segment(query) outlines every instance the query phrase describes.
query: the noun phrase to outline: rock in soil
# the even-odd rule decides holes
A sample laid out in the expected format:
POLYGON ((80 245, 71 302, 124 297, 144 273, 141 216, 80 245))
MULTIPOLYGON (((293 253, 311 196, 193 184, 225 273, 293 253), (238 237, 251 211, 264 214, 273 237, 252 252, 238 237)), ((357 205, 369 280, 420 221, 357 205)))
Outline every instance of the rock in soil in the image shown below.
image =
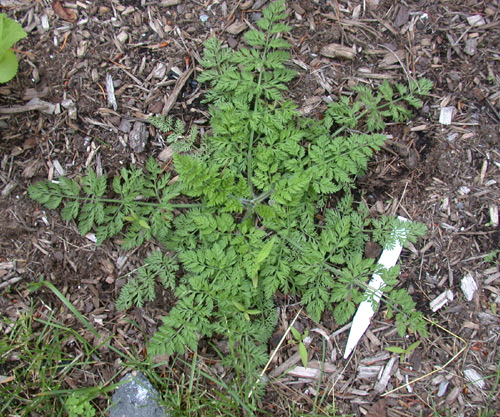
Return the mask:
POLYGON ((113 406, 110 412, 110 417, 169 417, 165 409, 158 404, 159 394, 154 388, 148 380, 141 372, 133 371, 122 378, 119 385, 112 398, 113 406))

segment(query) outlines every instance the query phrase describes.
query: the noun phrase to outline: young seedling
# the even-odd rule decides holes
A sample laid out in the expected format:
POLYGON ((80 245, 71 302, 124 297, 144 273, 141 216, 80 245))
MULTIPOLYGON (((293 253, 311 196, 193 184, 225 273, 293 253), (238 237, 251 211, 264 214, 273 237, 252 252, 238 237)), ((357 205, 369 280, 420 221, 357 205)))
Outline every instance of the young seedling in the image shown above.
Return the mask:
POLYGON ((308 337, 309 333, 309 329, 306 329, 302 335, 296 328, 292 326, 290 329, 296 341, 298 341, 299 345, 299 351, 301 360, 304 367, 305 368, 307 368, 308 362, 308 354, 307 349, 304 343, 304 340, 308 337))
POLYGON ((401 348, 402 347, 394 346, 386 347, 385 350, 389 351, 389 352, 401 355, 405 355, 405 362, 411 354, 421 343, 421 341, 418 341, 413 343, 405 349, 401 348))

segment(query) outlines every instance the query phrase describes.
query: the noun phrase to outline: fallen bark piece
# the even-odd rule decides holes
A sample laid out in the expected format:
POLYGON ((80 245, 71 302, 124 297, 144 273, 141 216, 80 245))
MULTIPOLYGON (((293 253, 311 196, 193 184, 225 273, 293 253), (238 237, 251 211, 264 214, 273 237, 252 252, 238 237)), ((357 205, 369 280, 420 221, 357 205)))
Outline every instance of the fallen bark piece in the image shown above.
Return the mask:
POLYGON ((333 58, 341 58, 351 60, 356 56, 355 50, 351 47, 344 46, 339 44, 332 43, 323 47, 320 52, 321 55, 326 57, 333 58))
POLYGON ((182 75, 180 75, 173 90, 168 98, 162 111, 162 116, 167 116, 170 111, 174 106, 181 91, 188 79, 194 71, 194 68, 187 69, 182 75))
POLYGON ((406 51, 401 49, 401 50, 387 52, 382 60, 380 61, 379 66, 381 68, 386 68, 394 64, 404 61, 406 56, 406 51))
POLYGON ((386 402, 385 398, 383 398, 378 401, 371 407, 370 408, 365 416, 366 417, 386 417, 386 402))
POLYGON ((301 353, 297 352, 296 353, 279 366, 270 372, 269 375, 270 378, 274 378, 278 377, 284 373, 289 369, 296 363, 300 361, 300 354, 301 353))
POLYGON ((74 22, 78 19, 77 18, 76 14, 72 9, 64 7, 59 0, 57 0, 53 2, 52 6, 55 13, 62 19, 70 22, 74 22))
POLYGON ((158 156, 158 159, 163 163, 165 163, 171 160, 173 156, 173 152, 174 154, 172 147, 168 146, 162 150, 158 156))
POLYGON ((472 56, 476 54, 477 50, 478 43, 478 39, 476 38, 471 38, 473 39, 468 39, 465 44, 464 52, 469 55, 472 56))

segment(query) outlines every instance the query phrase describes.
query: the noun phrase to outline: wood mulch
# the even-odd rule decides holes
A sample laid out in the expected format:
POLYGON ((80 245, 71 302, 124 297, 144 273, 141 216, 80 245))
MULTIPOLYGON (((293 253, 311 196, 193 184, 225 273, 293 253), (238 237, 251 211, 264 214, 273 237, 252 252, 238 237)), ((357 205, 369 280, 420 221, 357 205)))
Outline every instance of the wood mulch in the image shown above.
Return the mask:
MULTIPOLYGON (((500 403, 492 375, 499 374, 500 300, 499 238, 500 170, 500 6, 498 1, 434 0, 403 2, 384 0, 302 0, 288 3, 292 65, 299 73, 288 93, 306 115, 320 115, 329 101, 356 84, 376 85, 383 80, 406 83, 409 78, 427 77, 435 83, 432 94, 408 125, 389 125, 386 147, 371 161, 369 173, 358 182, 374 215, 397 214, 426 223, 430 232, 416 245, 402 251, 400 279, 429 319, 438 324, 430 326, 430 336, 408 355, 394 355, 384 349, 390 346, 408 347, 416 338, 400 339, 393 324, 380 311, 350 359, 342 360, 349 327, 338 327, 330 316, 315 324, 301 311, 295 326, 310 329, 308 369, 302 367, 296 343, 284 343, 266 372, 271 381, 262 406, 276 415, 289 415, 291 406, 306 413, 313 407, 315 396, 322 395, 341 412, 352 415, 429 416, 434 410, 451 415, 476 415, 486 407, 500 411, 500 403), (465 281, 478 288, 464 291, 465 281)), ((195 80, 200 70, 198 62, 205 41, 214 34, 232 49, 241 45, 244 31, 252 27, 268 0, 143 1, 53 1, 2 0, 2 10, 22 24, 29 36, 16 44, 21 69, 15 79, 0 87, 0 258, 0 314, 14 318, 32 302, 25 286, 44 277, 52 281, 104 336, 111 336, 115 346, 134 346, 138 352, 146 345, 141 331, 150 336, 174 300, 167 296, 147 307, 122 313, 113 306, 125 275, 138 267, 151 246, 125 253, 114 240, 97 247, 93 241, 79 235, 74 225, 65 223, 56 211, 47 211, 28 199, 27 187, 35 181, 64 175, 75 178, 91 166, 112 176, 124 164, 142 165, 149 156, 158 156, 166 147, 162 137, 144 119, 151 114, 172 114, 189 125, 207 126, 207 109, 200 103, 203 92, 195 80), (128 318, 138 322, 140 330, 130 324, 128 318)), ((111 352, 101 352, 107 360, 93 378, 74 382, 75 386, 99 384, 119 370, 111 352)), ((278 336, 294 319, 300 308, 290 300, 281 304, 278 336)), ((57 306, 57 300, 48 293, 42 294, 43 306, 57 306)), ((67 326, 79 326, 73 316, 59 318, 67 326)))

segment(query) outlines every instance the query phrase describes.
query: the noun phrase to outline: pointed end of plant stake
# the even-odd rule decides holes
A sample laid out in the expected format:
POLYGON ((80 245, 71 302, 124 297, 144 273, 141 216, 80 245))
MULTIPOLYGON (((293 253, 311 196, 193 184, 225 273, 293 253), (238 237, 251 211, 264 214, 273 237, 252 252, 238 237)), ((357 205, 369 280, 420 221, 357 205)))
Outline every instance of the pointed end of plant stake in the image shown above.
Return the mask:
MULTIPOLYGON (((359 341, 367 329, 374 314, 373 302, 369 300, 361 302, 353 319, 344 355, 344 359, 348 358, 357 345, 359 341)), ((397 263, 403 247, 396 242, 395 248, 389 250, 385 248, 380 257, 378 263, 385 268, 391 268, 397 263)), ((365 293, 375 291, 376 293, 373 299, 378 305, 381 295, 380 289, 384 284, 382 279, 378 274, 374 274, 365 293)), ((400 216, 398 219, 404 221, 409 221, 405 218, 400 216)))

